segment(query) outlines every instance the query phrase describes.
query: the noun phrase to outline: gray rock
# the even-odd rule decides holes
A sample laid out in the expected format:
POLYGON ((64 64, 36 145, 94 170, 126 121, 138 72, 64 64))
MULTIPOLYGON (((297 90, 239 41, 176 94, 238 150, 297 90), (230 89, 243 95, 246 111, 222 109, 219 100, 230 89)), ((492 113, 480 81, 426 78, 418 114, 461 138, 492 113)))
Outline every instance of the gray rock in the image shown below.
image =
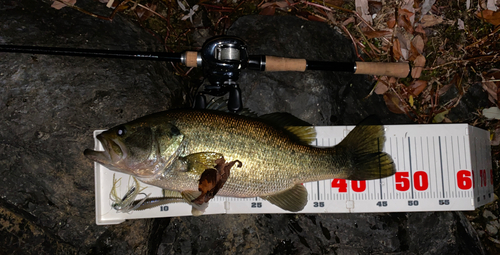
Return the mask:
MULTIPOLYGON (((14 254, 29 254, 37 251, 43 254, 86 252, 102 241, 111 247, 120 247, 128 254, 147 246, 148 229, 143 221, 128 222, 122 226, 108 228, 95 225, 94 204, 94 183, 93 164, 83 156, 83 149, 93 147, 92 131, 96 129, 107 128, 146 114, 182 105, 184 92, 180 84, 164 63, 155 62, 22 54, 0 53, 0 167, 2 174, 0 180, 0 219, 3 225, 0 231, 0 251, 12 250, 14 254)), ((67 8, 58 11, 39 1, 24 0, 20 1, 3 1, 0 5, 0 43, 7 44, 126 50, 161 50, 161 44, 139 26, 118 16, 112 22, 96 19, 67 8)))
POLYGON ((498 232, 498 228, 491 224, 487 224, 486 227, 486 232, 491 236, 493 236, 497 234, 498 232))
POLYGON ((498 217, 492 213, 492 212, 488 210, 484 210, 483 215, 483 217, 489 220, 496 220, 498 217))

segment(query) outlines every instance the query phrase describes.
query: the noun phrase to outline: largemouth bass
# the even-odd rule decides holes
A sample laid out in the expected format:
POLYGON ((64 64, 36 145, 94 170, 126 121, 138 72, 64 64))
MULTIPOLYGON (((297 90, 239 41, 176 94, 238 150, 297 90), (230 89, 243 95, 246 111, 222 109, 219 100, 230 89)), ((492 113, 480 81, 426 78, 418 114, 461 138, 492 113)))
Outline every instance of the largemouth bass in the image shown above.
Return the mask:
POLYGON ((359 125, 335 147, 319 148, 308 144, 315 139, 315 129, 289 114, 270 114, 256 118, 226 113, 218 111, 187 109, 189 110, 173 110, 152 114, 112 128, 96 136, 106 151, 85 150, 84 154, 90 159, 99 163, 111 170, 130 174, 145 183, 178 193, 189 203, 193 204, 194 199, 200 195, 201 178, 205 171, 216 166, 221 158, 238 164, 229 166, 231 172, 220 189, 216 191, 217 195, 243 198, 260 197, 285 210, 296 212, 302 210, 307 202, 307 191, 301 183, 336 178, 355 180, 368 180, 388 177, 395 173, 395 167, 391 157, 387 153, 381 152, 385 139, 383 126, 377 125, 359 125))

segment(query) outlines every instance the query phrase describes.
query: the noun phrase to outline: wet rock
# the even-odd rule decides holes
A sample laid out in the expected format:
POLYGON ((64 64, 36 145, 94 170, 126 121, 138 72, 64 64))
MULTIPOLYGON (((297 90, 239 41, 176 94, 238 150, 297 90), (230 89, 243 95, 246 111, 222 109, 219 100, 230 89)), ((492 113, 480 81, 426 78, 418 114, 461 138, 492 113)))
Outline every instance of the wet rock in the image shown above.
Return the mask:
MULTIPOLYGON (((96 251, 108 246, 112 250, 123 249, 122 254, 133 253, 144 249, 149 229, 144 221, 127 222, 124 226, 108 227, 96 226, 94 211, 94 185, 93 164, 83 156, 82 150, 93 147, 92 130, 105 128, 154 112, 182 104, 184 94, 180 84, 164 63, 137 61, 5 53, 0 53, 0 167, 2 174, 0 180, 0 214, 2 225, 0 229, 0 251, 13 250, 15 254, 31 254, 37 252, 48 254, 96 251)), ((118 15, 112 22, 96 19, 68 8, 57 11, 44 2, 29 0, 17 1, 3 1, 0 5, 0 44, 8 44, 126 50, 161 50, 161 44, 139 26, 118 15)), ((96 11, 109 12, 104 6, 96 11)))
POLYGON ((498 232, 498 228, 491 224, 487 224, 486 227, 486 232, 491 236, 493 236, 497 234, 498 232))
POLYGON ((491 220, 491 219, 496 220, 498 217, 492 213, 492 212, 488 210, 484 210, 483 215, 484 218, 491 220))

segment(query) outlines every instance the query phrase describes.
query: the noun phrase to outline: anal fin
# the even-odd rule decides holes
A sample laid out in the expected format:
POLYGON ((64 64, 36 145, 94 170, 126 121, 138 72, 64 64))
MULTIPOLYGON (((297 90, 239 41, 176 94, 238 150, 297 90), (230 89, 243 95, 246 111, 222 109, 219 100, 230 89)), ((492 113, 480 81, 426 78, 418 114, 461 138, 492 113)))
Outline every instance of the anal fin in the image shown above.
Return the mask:
POLYGON ((307 197, 308 193, 305 187, 300 184, 296 184, 291 188, 273 195, 260 197, 266 200, 279 207, 284 210, 295 212, 301 211, 307 203, 307 197))

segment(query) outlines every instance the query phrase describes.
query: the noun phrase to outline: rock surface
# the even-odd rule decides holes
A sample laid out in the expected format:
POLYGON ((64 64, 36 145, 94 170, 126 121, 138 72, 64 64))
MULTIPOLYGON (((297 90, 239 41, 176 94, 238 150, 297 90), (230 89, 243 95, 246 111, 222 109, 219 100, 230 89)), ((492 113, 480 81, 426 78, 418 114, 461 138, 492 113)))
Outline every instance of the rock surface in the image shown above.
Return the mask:
MULTIPOLYGON (((12 250, 12 254, 29 254, 38 251, 42 254, 88 253, 101 242, 133 254, 137 250, 145 250, 148 231, 143 221, 128 222, 122 226, 112 227, 96 226, 94 212, 94 187, 93 164, 83 156, 83 149, 93 147, 92 131, 105 128, 154 112, 181 105, 185 94, 180 83, 168 70, 166 63, 139 61, 4 53, 0 53, 0 165, 2 175, 0 182, 0 223, 0 251, 12 250)), ((136 25, 118 16, 112 22, 96 19, 67 8, 59 11, 40 1, 6 1, 0 4, 0 44, 8 44, 126 50, 161 50, 161 46, 153 37, 136 25)))
MULTIPOLYGON (((92 130, 109 127, 149 113, 183 105, 185 94, 181 84, 163 63, 78 58, 70 57, 0 53, 0 153, 0 195, 0 250, 15 254, 243 254, 366 254, 377 253, 410 254, 484 254, 475 232, 461 212, 361 214, 214 215, 210 216, 165 218, 149 220, 131 220, 115 226, 95 226, 93 164, 83 157, 82 150, 93 147, 92 130)), ((387 124, 407 122, 407 118, 389 113, 380 97, 374 96, 362 101, 372 87, 365 76, 331 73, 321 73, 265 74, 246 71, 239 80, 243 93, 245 106, 260 113, 288 111, 314 124, 325 125, 334 123, 351 124, 374 112, 387 124)), ((0 43, 66 47, 142 50, 161 50, 154 39, 134 24, 118 16, 111 22, 98 20, 66 8, 58 11, 35 0, 21 0, 0 4, 0 43)), ((253 53, 326 60, 353 60, 353 55, 348 42, 325 25, 289 18, 244 17, 230 31, 247 39, 253 53)))

